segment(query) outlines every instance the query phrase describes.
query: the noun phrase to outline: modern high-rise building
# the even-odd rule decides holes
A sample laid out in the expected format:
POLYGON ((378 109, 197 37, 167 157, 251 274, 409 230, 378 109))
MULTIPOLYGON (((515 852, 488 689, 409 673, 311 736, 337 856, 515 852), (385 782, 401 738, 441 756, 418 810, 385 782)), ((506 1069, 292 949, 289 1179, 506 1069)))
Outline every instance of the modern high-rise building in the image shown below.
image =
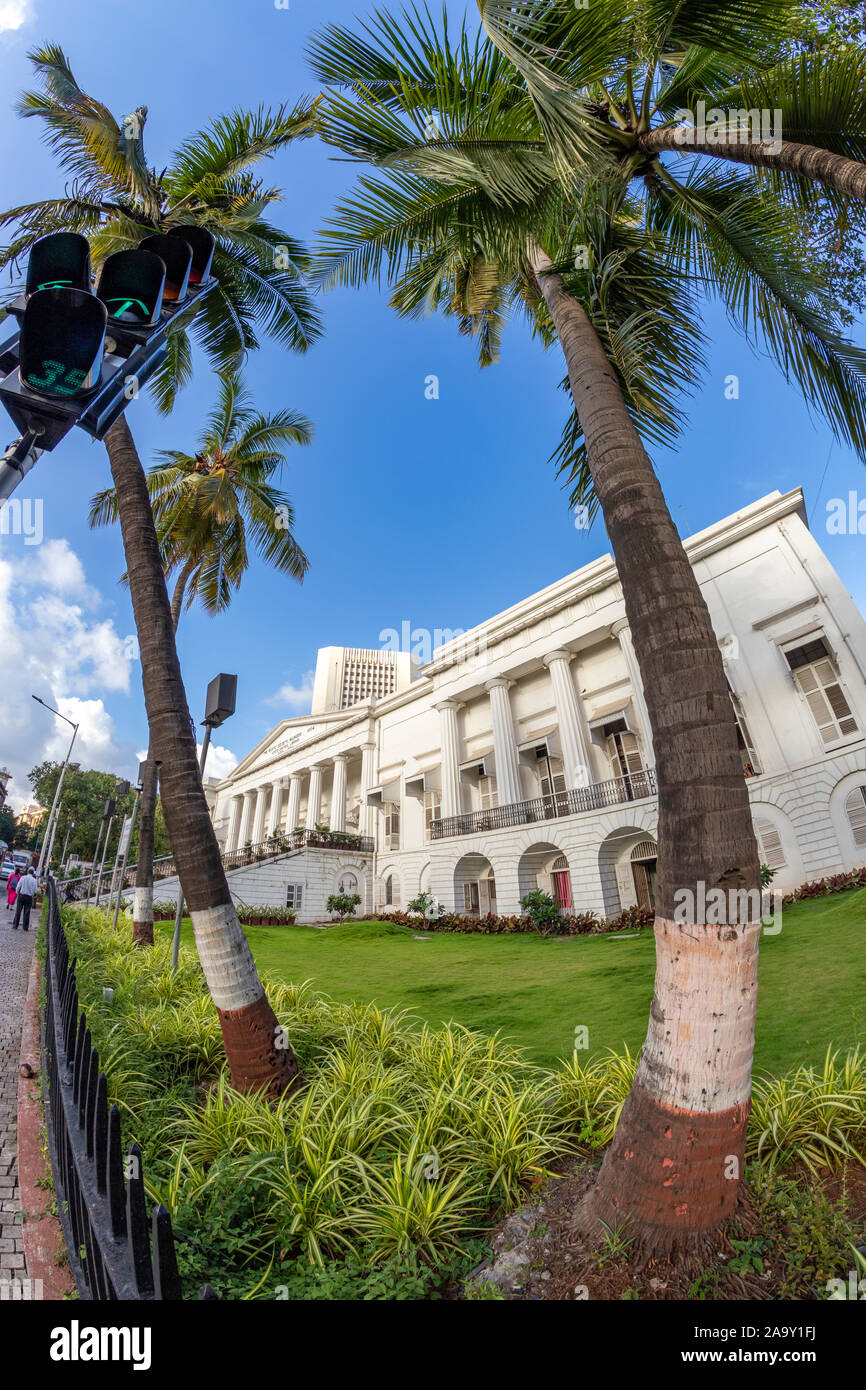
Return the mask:
POLYGON ((312 715, 326 714, 389 697, 407 688, 413 679, 413 659, 408 652, 386 650, 347 648, 329 646, 318 650, 311 710, 312 715))

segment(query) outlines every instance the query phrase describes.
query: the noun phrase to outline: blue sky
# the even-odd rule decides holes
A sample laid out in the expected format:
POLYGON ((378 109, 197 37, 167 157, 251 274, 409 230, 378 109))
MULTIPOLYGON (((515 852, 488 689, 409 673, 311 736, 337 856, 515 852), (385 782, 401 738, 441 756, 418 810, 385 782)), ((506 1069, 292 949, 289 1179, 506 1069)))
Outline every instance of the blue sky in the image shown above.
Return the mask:
MULTIPOLYGON (((378 646, 385 628, 467 628, 608 550, 600 523, 587 535, 577 529, 548 458, 557 443, 566 407, 557 386, 565 370, 558 352, 545 354, 518 323, 508 331, 501 364, 479 373, 471 346, 441 319, 401 324, 373 288, 325 296, 326 336, 303 359, 268 345, 249 364, 248 381, 262 410, 296 407, 316 422, 314 446, 293 452, 284 482, 297 510, 297 534, 312 563, 303 588, 254 563, 230 613, 214 620, 192 611, 183 616, 178 642, 192 711, 199 718, 207 681, 220 669, 240 673, 238 715, 220 733, 213 771, 224 772, 285 715, 307 712, 309 677, 320 645, 378 646), (439 377, 439 400, 425 399, 425 380, 439 377)), ((364 0, 291 0, 287 10, 267 0, 210 0, 207 5, 151 0, 146 9, 97 0, 0 0, 0 142, 4 207, 61 192, 64 185, 34 121, 21 121, 12 110, 14 95, 30 81, 27 48, 48 41, 62 44, 83 87, 102 97, 118 116, 147 104, 146 148, 151 163, 163 164, 180 138, 229 108, 291 101, 315 88, 302 59, 306 38, 316 27, 370 10, 364 0)), ((130 773, 147 738, 138 666, 125 655, 134 626, 127 596, 115 581, 124 568, 119 533, 87 528, 88 500, 110 481, 105 450, 77 431, 42 461, 21 493, 42 500, 43 544, 27 545, 23 536, 0 535, 0 651, 13 688, 0 729, 0 760, 14 771, 13 804, 27 800, 26 771, 43 757, 58 755, 66 735, 29 698, 33 691, 82 719, 82 763, 130 773)), ((866 487, 861 463, 832 439, 770 363, 756 356, 712 305, 704 316, 713 341, 706 378, 692 405, 692 423, 677 452, 654 455, 672 513, 685 536, 772 490, 803 485, 818 538, 862 607, 866 601, 861 538, 825 535, 826 500, 866 487), (724 399, 727 375, 740 377, 740 400, 724 399)), ((285 203, 274 220, 310 242, 354 173, 312 141, 282 153, 267 177, 285 190, 285 203)), ((127 415, 145 461, 158 448, 190 448, 214 396, 214 383, 202 361, 199 373, 168 420, 144 396, 127 415)))

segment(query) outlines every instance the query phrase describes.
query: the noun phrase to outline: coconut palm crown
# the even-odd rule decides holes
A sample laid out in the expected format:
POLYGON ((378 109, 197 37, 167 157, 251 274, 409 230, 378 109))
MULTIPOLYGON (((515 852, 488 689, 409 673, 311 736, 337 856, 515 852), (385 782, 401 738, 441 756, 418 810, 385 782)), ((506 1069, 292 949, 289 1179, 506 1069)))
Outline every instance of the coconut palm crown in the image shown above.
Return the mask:
POLYGON ((180 143, 162 170, 148 163, 144 146, 147 106, 140 106, 118 121, 105 104, 82 90, 61 47, 51 44, 30 53, 39 89, 23 93, 17 106, 21 116, 43 121, 45 141, 70 179, 63 195, 8 209, 0 218, 0 224, 14 227, 13 241, 0 251, 0 267, 16 268, 35 240, 54 231, 78 231, 89 238, 95 264, 117 251, 134 248, 148 234, 178 232, 191 223, 209 230, 217 242, 213 266, 217 286, 176 323, 169 338, 169 357, 151 383, 159 408, 166 413, 192 374, 192 339, 203 347, 218 370, 236 370, 245 353, 258 347, 260 329, 290 349, 304 352, 322 331, 304 279, 308 258, 301 244, 267 219, 268 209, 282 197, 280 189, 268 186, 255 172, 257 166, 293 141, 311 134, 316 103, 305 97, 297 105, 232 111, 180 143))

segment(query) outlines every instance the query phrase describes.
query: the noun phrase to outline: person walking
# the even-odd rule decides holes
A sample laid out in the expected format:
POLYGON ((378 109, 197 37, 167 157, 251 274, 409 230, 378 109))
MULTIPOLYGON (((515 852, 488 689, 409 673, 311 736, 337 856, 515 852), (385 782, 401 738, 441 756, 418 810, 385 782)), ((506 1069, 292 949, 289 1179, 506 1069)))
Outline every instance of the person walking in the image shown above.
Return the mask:
POLYGON ((17 898, 13 929, 18 929, 19 921, 23 916, 23 928, 25 932, 29 930, 30 914, 39 884, 30 866, 24 872, 17 886, 17 898))
POLYGON ((8 912, 15 906, 18 886, 21 877, 16 867, 9 876, 7 883, 7 897, 6 906, 8 912))

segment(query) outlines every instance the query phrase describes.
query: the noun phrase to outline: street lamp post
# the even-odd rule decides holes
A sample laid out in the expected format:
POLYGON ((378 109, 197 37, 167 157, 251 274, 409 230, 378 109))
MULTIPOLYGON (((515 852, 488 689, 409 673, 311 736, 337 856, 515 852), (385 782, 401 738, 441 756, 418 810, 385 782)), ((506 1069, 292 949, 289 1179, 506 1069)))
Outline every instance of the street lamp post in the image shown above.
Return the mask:
POLYGON ((61 789, 79 726, 37 696, 33 695, 34 700, 69 724, 74 730, 67 754, 62 767, 44 836, 38 867, 38 875, 41 877, 45 867, 50 867, 50 857, 56 826, 56 818, 59 808, 61 789))
MULTIPOLYGON (((123 851, 124 832, 127 825, 127 817, 124 816, 116 848, 115 861, 111 876, 109 889, 108 912, 110 913, 120 857, 123 851)), ((130 785, 129 781, 117 779, 115 789, 115 796, 118 801, 123 798, 130 792, 130 785)))
MULTIPOLYGON (((94 871, 101 847, 103 847, 102 860, 100 864, 100 880, 104 861, 106 848, 115 809, 115 801, 109 798, 106 802, 101 822, 94 856, 88 881, 87 903, 89 906, 93 882, 94 871)), ((97 885, 97 903, 99 891, 99 879, 97 885)))
POLYGON ((143 788, 143 781, 146 764, 142 762, 139 767, 138 781, 135 790, 135 798, 130 818, 128 833, 124 847, 120 876, 118 884, 113 923, 113 929, 117 930, 120 906, 122 900, 124 881, 128 860, 129 852, 133 836, 143 788))
MULTIPOLYGON (((200 775, 203 781, 205 767, 213 728, 218 728, 234 714, 236 706, 237 676, 222 673, 214 678, 209 684, 206 699, 206 711, 203 726, 205 731, 200 759, 200 775)), ((181 929, 184 907, 184 896, 179 882, 178 887, 178 897, 172 944, 172 970, 176 971, 178 966, 181 929)))
POLYGON ((65 865, 69 841, 71 834, 75 827, 75 822, 71 821, 68 826, 61 858, 61 864, 65 865))

